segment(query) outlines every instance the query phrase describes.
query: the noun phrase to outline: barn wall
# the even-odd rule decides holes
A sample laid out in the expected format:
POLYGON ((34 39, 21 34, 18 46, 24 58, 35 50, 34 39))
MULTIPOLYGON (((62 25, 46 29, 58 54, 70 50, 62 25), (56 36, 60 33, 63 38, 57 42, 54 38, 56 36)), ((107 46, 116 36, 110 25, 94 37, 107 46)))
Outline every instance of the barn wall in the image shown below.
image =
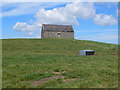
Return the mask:
POLYGON ((67 38, 74 39, 74 32, 49 32, 45 31, 41 33, 42 35, 41 34, 42 38, 67 38))

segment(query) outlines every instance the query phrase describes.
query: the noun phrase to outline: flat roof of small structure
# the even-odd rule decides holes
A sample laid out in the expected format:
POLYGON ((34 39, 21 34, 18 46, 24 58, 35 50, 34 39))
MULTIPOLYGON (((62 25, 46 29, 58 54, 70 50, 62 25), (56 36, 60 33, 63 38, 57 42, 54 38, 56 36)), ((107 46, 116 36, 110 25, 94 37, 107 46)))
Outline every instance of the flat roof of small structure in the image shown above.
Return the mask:
POLYGON ((82 51, 95 51, 93 50, 79 50, 82 51))

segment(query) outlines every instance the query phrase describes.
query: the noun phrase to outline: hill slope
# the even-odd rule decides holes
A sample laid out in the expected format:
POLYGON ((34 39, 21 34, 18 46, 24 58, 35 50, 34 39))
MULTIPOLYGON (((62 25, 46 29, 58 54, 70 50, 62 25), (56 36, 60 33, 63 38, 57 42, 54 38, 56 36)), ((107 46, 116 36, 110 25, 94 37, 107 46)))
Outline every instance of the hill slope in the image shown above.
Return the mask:
POLYGON ((46 88, 44 87, 57 88, 57 87, 64 88, 80 88, 95 87, 99 88, 106 87, 117 87, 118 81, 117 73, 118 67, 118 63, 117 65, 118 58, 117 54, 118 50, 117 45, 101 43, 90 41, 75 40, 59 39, 5 39, 7 40, 2 40, 3 42, 3 72, 3 88, 10 87, 20 87, 24 88, 33 87, 39 87, 46 88), (83 50, 86 49, 91 49, 96 51, 97 55, 91 56, 78 56, 79 52, 79 50, 83 50), (55 79, 44 82, 47 78, 58 75, 56 76, 63 76, 64 78, 55 79), (32 83, 36 81, 41 81, 39 80, 43 80, 44 83, 36 85, 32 83))

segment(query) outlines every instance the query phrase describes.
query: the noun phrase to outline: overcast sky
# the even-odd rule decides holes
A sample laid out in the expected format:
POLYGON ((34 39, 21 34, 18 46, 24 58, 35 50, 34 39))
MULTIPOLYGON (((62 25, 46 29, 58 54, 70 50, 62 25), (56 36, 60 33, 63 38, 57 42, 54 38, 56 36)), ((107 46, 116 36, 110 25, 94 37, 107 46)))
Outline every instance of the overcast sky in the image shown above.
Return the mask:
POLYGON ((117 22, 118 14, 118 4, 114 2, 100 2, 102 3, 94 2, 80 2, 77 1, 73 2, 27 2, 12 2, 6 3, 8 2, 3 2, 1 6, 0 4, 0 8, 2 8, 2 10, 0 13, 0 18, 2 21, 2 38, 39 38, 42 36, 40 35, 41 29, 41 25, 44 23, 49 24, 72 25, 74 29, 75 33, 75 39, 86 40, 90 40, 102 42, 111 43, 118 43, 118 20, 117 22))

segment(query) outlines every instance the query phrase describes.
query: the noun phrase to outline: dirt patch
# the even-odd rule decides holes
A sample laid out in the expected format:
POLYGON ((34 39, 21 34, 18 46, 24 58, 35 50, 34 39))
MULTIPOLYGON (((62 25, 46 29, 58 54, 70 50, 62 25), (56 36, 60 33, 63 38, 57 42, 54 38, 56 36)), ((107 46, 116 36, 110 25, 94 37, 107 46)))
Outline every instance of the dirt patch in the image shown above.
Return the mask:
POLYGON ((45 78, 38 81, 33 82, 32 84, 35 85, 40 85, 51 80, 58 79, 63 79, 65 77, 63 76, 54 76, 46 78, 45 78))
POLYGON ((53 74, 61 74, 65 72, 66 71, 61 71, 63 72, 53 72, 53 74))
POLYGON ((61 74, 61 72, 53 72, 53 74, 61 74))

